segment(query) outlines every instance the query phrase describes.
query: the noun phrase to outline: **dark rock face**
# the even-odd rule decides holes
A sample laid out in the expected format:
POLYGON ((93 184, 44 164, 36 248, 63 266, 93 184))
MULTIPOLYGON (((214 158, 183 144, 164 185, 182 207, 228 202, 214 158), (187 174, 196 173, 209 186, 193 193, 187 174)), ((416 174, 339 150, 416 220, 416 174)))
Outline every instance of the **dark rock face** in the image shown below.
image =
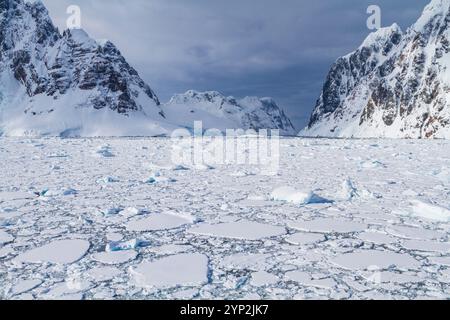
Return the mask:
POLYGON ((41 2, 26 3, 22 0, 0 0, 0 73, 10 68, 16 80, 25 87, 27 95, 31 97, 42 95, 52 96, 56 100, 67 93, 79 90, 91 92, 83 103, 83 107, 92 107, 96 109, 108 108, 118 113, 126 115, 130 112, 141 111, 145 106, 138 103, 140 95, 146 95, 148 102, 158 109, 159 115, 163 118, 163 112, 159 107, 160 103, 156 95, 148 85, 141 79, 136 71, 125 60, 118 49, 110 41, 100 45, 93 40, 82 30, 67 30, 61 35, 50 19, 47 11, 41 2))
POLYGON ((446 0, 432 0, 417 23, 403 34, 397 25, 383 29, 369 36, 361 47, 353 53, 338 59, 332 67, 324 85, 323 90, 314 110, 305 134, 318 135, 375 137, 379 136, 417 138, 450 137, 450 99, 449 95, 450 87, 449 70, 450 66, 449 41, 450 3, 446 0))

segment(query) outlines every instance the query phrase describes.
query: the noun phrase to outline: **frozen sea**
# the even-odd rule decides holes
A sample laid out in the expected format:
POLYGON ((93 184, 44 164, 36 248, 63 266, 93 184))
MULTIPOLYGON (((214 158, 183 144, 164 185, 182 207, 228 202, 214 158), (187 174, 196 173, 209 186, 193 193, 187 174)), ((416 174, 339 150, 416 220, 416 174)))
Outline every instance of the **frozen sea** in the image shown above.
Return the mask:
POLYGON ((450 141, 285 139, 281 140, 280 169, 278 175, 270 176, 259 175, 250 165, 228 165, 180 167, 171 164, 171 140, 162 138, 72 139, 43 138, 39 139, 0 138, 0 299, 450 299, 450 141))

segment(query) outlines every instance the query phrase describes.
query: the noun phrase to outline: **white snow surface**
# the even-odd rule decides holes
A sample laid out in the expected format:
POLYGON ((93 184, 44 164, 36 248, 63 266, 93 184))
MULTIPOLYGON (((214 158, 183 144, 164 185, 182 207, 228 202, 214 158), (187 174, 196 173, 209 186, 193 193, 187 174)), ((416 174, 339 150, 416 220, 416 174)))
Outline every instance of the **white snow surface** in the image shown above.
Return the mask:
POLYGON ((236 175, 235 172, 254 172, 250 165, 218 165, 208 170, 175 170, 171 160, 172 141, 164 138, 64 139, 55 138, 23 139, 2 137, 0 141, 0 158, 5 168, 0 177, 0 299, 242 299, 249 297, 260 299, 450 299, 450 222, 446 217, 445 208, 449 208, 450 181, 442 176, 450 162, 450 141, 284 139, 280 143, 280 169, 277 176, 263 176, 255 174, 236 175), (331 201, 299 205, 285 201, 271 200, 271 194, 280 186, 291 186, 297 190, 313 190, 316 195, 331 201), (172 177, 174 182, 149 184, 142 182, 150 176, 156 166, 163 177, 172 177), (105 146, 114 157, 97 157, 98 146, 105 146), (72 195, 56 192, 48 196, 44 190, 77 190, 72 195), (362 166, 361 163, 382 163, 376 166, 362 166), (359 196, 348 196, 354 188, 359 196), (375 196, 364 196, 362 189, 375 196))

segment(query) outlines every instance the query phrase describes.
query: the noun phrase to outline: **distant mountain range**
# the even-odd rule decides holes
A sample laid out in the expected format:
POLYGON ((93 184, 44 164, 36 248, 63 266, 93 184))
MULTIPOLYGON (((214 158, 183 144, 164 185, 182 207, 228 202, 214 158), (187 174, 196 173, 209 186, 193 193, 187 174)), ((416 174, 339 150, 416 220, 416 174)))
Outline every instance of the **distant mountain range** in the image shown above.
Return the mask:
POLYGON ((288 118, 271 98, 246 98, 239 100, 213 92, 200 93, 192 91, 173 97, 169 103, 162 105, 154 91, 140 77, 137 71, 130 66, 117 48, 110 41, 98 42, 92 39, 82 30, 66 30, 61 34, 53 24, 45 7, 40 1, 28 2, 21 0, 0 0, 0 134, 12 136, 42 135, 65 136, 143 136, 168 135, 174 129, 180 127, 191 128, 195 120, 202 120, 204 129, 213 128, 224 130, 228 128, 258 129, 280 129, 283 134, 295 135, 296 131, 288 118))
POLYGON ((423 138, 450 138, 450 0, 433 0, 425 9, 417 22, 404 33, 397 25, 381 29, 371 34, 356 51, 338 59, 332 67, 325 82, 322 93, 312 114, 308 127, 301 132, 302 136, 347 137, 423 138))

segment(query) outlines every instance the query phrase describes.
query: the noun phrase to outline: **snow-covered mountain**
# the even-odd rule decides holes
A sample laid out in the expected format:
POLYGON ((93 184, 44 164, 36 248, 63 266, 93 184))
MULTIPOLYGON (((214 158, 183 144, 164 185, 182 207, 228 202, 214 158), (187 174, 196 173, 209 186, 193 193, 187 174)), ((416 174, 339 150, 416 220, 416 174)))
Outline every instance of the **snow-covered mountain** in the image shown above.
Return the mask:
POLYGON ((1 132, 10 135, 33 135, 38 134, 61 135, 115 135, 158 134, 164 131, 158 123, 165 119, 158 98, 149 86, 141 79, 136 71, 125 60, 118 49, 110 42, 98 43, 90 38, 83 30, 67 30, 61 35, 53 24, 45 7, 40 1, 29 3, 22 0, 0 0, 0 107, 2 114, 1 132))
POLYGON ((174 97, 168 104, 162 106, 153 90, 141 79, 136 70, 130 66, 117 48, 109 41, 98 42, 92 39, 82 29, 65 30, 62 35, 53 24, 45 7, 40 1, 28 2, 21 0, 0 0, 0 135, 20 136, 27 135, 84 136, 140 136, 167 135, 177 127, 193 127, 193 120, 204 120, 204 128, 280 129, 283 133, 294 134, 292 124, 272 99, 245 98, 239 101, 213 93, 199 94, 192 92, 174 97))
POLYGON ((266 98, 248 97, 238 100, 232 97, 226 97, 218 92, 214 91, 208 92, 199 92, 191 90, 183 94, 176 95, 166 104, 162 107, 167 118, 178 125, 185 127, 192 128, 194 121, 202 120, 204 129, 213 128, 223 131, 227 129, 252 129, 256 130, 265 129, 280 129, 280 133, 286 135, 295 135, 297 132, 289 119, 272 98, 266 98))
POLYGON ((433 0, 425 9, 419 20, 404 33, 396 23, 390 27, 381 29, 371 34, 356 51, 338 59, 332 67, 325 82, 322 93, 313 112, 309 125, 300 135, 308 136, 413 138, 450 138, 450 0, 433 0))

